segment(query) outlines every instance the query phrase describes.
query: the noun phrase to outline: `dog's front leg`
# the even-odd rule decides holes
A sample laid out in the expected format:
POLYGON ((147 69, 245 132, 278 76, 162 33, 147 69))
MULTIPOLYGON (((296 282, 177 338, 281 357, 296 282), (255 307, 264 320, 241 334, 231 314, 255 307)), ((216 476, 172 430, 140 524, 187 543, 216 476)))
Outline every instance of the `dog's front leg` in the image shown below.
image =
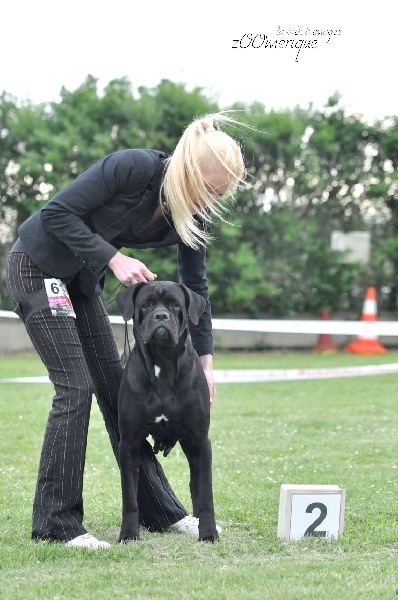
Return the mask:
POLYGON ((199 541, 216 541, 218 538, 218 534, 215 521, 213 495, 212 478, 212 460, 211 443, 208 438, 200 445, 190 445, 184 440, 180 440, 181 446, 188 460, 190 469, 190 489, 194 516, 199 517, 199 541))
POLYGON ((138 488, 138 480, 140 457, 140 448, 121 441, 119 445, 119 461, 121 476, 122 498, 123 507, 122 512, 122 524, 119 538, 119 542, 123 542, 139 539, 139 515, 137 498, 138 488))

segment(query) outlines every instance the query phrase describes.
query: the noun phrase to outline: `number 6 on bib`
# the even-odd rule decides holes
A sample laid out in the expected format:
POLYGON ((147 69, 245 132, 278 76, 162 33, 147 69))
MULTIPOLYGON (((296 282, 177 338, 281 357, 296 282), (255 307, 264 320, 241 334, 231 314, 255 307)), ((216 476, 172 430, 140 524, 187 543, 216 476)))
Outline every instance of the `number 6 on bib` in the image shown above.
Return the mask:
POLYGON ((52 315, 56 317, 63 316, 76 318, 72 303, 69 296, 65 283, 59 279, 54 279, 46 278, 44 281, 48 299, 48 303, 51 310, 52 315))

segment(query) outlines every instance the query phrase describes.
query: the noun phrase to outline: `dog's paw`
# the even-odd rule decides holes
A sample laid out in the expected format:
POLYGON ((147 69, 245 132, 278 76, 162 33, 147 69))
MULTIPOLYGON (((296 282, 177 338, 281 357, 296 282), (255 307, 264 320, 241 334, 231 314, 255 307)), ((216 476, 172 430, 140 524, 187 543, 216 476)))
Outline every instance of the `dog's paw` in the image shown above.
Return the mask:
POLYGON ((121 532, 118 540, 120 545, 126 544, 132 541, 137 541, 141 538, 138 532, 136 534, 132 532, 121 532))
POLYGON ((219 541, 219 536, 217 531, 213 532, 210 532, 202 534, 199 534, 199 538, 198 541, 201 542, 210 542, 215 543, 213 542, 219 541))

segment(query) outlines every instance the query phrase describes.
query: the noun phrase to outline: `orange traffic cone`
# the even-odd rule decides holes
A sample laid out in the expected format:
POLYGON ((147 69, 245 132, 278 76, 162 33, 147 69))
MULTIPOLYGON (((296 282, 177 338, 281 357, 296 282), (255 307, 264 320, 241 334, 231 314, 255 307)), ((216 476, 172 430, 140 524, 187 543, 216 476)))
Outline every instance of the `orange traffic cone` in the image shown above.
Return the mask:
MULTIPOLYGON (((337 347, 333 344, 332 339, 330 334, 320 334, 319 336, 317 345, 314 348, 314 352, 319 353, 333 353, 337 352, 337 347)), ((329 315, 328 311, 325 307, 322 311, 322 320, 329 320, 329 315)))
MULTIPOLYGON (((344 351, 352 353, 368 355, 373 354, 382 354, 387 352, 386 348, 379 343, 376 336, 358 336, 355 341, 345 346, 344 351)), ((369 287, 367 291, 362 314, 361 321, 377 321, 377 312, 376 291, 374 287, 369 287)))

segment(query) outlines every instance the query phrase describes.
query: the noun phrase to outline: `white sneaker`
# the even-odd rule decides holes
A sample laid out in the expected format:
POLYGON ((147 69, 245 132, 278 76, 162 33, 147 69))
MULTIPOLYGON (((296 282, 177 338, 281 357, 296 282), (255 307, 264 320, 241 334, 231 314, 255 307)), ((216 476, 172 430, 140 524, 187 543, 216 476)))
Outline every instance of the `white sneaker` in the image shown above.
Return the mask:
POLYGON ((106 548, 110 547, 109 543, 105 541, 98 541, 95 537, 88 533, 86 533, 77 537, 66 543, 66 547, 82 547, 91 549, 106 548))
MULTIPOLYGON (((199 535, 199 519, 191 515, 187 515, 182 519, 171 525, 168 529, 174 530, 192 535, 199 535)), ((217 532, 220 534, 222 532, 222 528, 218 525, 216 525, 217 532)))

